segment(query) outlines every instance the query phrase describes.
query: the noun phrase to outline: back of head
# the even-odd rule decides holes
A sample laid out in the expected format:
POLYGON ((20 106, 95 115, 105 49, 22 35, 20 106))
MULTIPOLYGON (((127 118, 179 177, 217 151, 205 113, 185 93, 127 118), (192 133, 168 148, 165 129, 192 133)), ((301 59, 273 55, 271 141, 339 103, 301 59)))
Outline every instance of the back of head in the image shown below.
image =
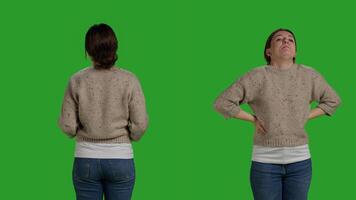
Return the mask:
POLYGON ((117 39, 114 32, 111 27, 105 24, 101 23, 102 24, 96 24, 90 27, 86 34, 85 41, 85 47, 86 55, 88 54, 92 59, 95 69, 108 69, 112 67, 115 63, 117 59, 117 55, 116 53, 118 46, 117 39))

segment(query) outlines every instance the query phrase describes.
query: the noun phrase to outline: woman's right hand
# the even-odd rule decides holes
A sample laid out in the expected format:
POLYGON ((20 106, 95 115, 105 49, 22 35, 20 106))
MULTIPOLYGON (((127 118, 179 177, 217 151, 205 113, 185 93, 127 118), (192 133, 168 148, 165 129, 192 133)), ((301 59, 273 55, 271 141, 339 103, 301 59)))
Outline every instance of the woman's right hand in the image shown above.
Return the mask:
POLYGON ((256 131, 259 133, 266 134, 267 131, 266 130, 264 122, 257 117, 258 116, 253 115, 254 119, 254 122, 253 120, 255 127, 256 131))
POLYGON ((259 133, 265 134, 268 131, 266 131, 264 122, 261 120, 255 115, 248 113, 243 110, 241 110, 236 114, 235 118, 248 121, 254 123, 256 130, 259 133))

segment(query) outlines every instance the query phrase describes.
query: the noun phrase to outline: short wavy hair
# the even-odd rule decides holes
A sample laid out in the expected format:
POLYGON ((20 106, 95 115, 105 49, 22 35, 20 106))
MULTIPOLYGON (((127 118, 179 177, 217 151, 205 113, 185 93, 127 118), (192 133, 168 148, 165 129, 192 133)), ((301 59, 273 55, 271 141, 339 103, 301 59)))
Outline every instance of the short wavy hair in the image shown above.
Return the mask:
POLYGON ((117 54, 118 44, 117 39, 114 32, 110 26, 101 22, 100 24, 96 24, 90 27, 86 34, 85 39, 85 56, 89 55, 94 62, 94 67, 98 69, 109 69, 114 65, 117 60, 117 54))

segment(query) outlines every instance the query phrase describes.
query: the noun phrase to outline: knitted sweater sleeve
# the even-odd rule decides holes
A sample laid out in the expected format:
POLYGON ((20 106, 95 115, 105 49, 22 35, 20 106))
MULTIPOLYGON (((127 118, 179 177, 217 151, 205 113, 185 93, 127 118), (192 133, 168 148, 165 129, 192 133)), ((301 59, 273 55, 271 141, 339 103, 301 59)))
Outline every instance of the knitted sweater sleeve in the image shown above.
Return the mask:
POLYGON ((214 107, 216 111, 223 115, 226 119, 234 117, 241 110, 240 105, 244 103, 248 103, 254 99, 255 95, 255 86, 256 85, 252 84, 257 82, 252 79, 256 77, 253 77, 251 72, 245 74, 219 95, 216 99, 214 103, 214 107))
POLYGON ((146 109, 144 93, 143 93, 139 80, 135 77, 132 82, 132 88, 130 93, 129 102, 129 123, 128 127, 130 132, 130 137, 131 139, 136 141, 140 139, 143 135, 147 128, 148 124, 148 118, 146 109))
POLYGON ((333 89, 326 81, 321 74, 315 71, 314 70, 313 76, 312 99, 312 101, 317 101, 318 103, 317 107, 318 107, 324 111, 327 116, 331 116, 335 111, 337 107, 341 104, 341 99, 333 89))
POLYGON ((78 114, 78 101, 77 96, 75 92, 75 82, 73 78, 71 78, 66 88, 62 104, 62 107, 60 116, 58 120, 58 125, 63 132, 67 134, 71 138, 75 136, 80 123, 79 121, 78 114))

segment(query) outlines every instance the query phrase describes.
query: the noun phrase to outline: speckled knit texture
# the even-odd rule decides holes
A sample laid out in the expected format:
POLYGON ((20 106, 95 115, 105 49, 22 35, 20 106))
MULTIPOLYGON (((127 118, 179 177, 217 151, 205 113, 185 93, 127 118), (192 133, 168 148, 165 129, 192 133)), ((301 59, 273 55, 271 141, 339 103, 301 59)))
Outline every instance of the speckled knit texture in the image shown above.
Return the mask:
POLYGON ((246 103, 250 106, 256 116, 264 122, 267 132, 264 134, 255 129, 254 138, 254 144, 269 147, 289 147, 308 144, 308 137, 304 127, 308 119, 310 111, 310 103, 314 101, 318 102, 318 107, 322 109, 328 116, 332 115, 341 102, 340 98, 324 79, 322 75, 313 68, 299 64, 295 64, 291 67, 283 70, 273 66, 267 65, 257 67, 248 72, 241 77, 227 89, 215 100, 214 108, 226 118, 235 117, 240 110, 240 104, 246 103))
POLYGON ((144 133, 147 127, 148 119, 147 115, 144 95, 139 82, 135 75, 128 71, 121 68, 113 67, 107 70, 99 70, 92 67, 87 67, 72 75, 67 86, 63 100, 61 114, 58 123, 62 131, 71 137, 76 137, 76 141, 85 141, 97 143, 130 143, 132 138, 140 138, 144 133))

